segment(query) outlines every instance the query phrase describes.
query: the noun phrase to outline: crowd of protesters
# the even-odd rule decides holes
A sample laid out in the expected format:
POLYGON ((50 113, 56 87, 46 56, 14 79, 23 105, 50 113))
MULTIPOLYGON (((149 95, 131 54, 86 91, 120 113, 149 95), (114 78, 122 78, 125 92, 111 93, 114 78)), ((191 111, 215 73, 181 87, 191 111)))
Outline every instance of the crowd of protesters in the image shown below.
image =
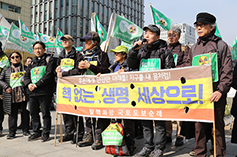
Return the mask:
MULTIPOLYGON (((2 95, 2 100, 0 100, 0 136, 2 136, 4 113, 9 114, 8 123, 9 134, 6 139, 14 139, 17 128, 17 120, 19 108, 21 113, 21 127, 23 132, 23 136, 28 136, 28 141, 40 139, 44 142, 48 141, 50 137, 51 123, 50 106, 52 102, 52 96, 56 86, 55 79, 56 77, 60 78, 65 76, 80 75, 98 75, 108 73, 117 73, 138 70, 143 65, 142 62, 147 59, 160 60, 161 65, 156 65, 152 68, 156 70, 163 69, 178 68, 192 65, 192 60, 194 56, 211 52, 217 52, 218 64, 219 81, 213 83, 213 93, 210 98, 210 102, 214 102, 215 119, 216 129, 216 156, 221 157, 225 156, 226 148, 223 117, 225 109, 227 93, 232 85, 237 90, 237 66, 232 73, 232 58, 227 44, 220 38, 215 35, 216 26, 215 28, 216 17, 208 13, 199 13, 196 17, 195 25, 198 36, 197 42, 190 48, 179 43, 181 32, 180 28, 173 26, 168 32, 168 45, 165 40, 160 39, 160 29, 155 25, 150 25, 143 27, 145 40, 140 40, 134 43, 136 46, 129 50, 124 46, 119 46, 109 51, 114 53, 115 59, 114 63, 110 65, 107 53, 103 52, 100 47, 100 38, 97 32, 88 32, 86 36, 80 38, 80 42, 85 42, 85 50, 78 53, 74 47, 74 39, 69 35, 65 35, 61 37, 63 49, 58 58, 45 54, 45 44, 40 41, 35 42, 33 46, 33 50, 35 54, 35 58, 26 58, 23 65, 21 64, 22 56, 19 52, 15 51, 9 55, 9 63, 5 60, 6 54, 0 49, 0 58, 5 61, 4 63, 10 66, 1 66, 0 83, 2 95), (14 74, 25 71, 24 77, 20 77, 22 86, 13 87, 15 86, 10 82, 14 74), (42 111, 43 129, 41 125, 39 112, 42 111), (66 68, 62 67, 63 62, 67 62, 71 64, 66 68), (28 127, 32 125, 33 131, 31 134, 28 127), (30 121, 29 112, 31 117, 31 124, 30 121)), ((71 141, 72 144, 76 144, 80 147, 90 146, 94 151, 103 148, 102 138, 101 134, 110 123, 112 119, 85 117, 85 128, 84 125, 84 118, 81 116, 63 114, 65 132, 62 142, 71 141)), ((161 120, 141 120, 140 124, 143 129, 142 134, 145 142, 143 148, 133 156, 140 157, 162 157, 167 143, 172 142, 172 122, 161 120)), ((196 138, 195 146, 190 153, 191 156, 205 157, 207 154, 206 142, 212 137, 212 124, 200 122, 184 122, 178 121, 175 146, 180 146, 184 143, 183 138, 196 138)), ((127 144, 132 153, 135 148, 136 124, 136 120, 123 119, 126 134, 125 136, 130 138, 132 142, 127 144)), ((237 143, 237 121, 235 118, 231 142, 237 143)), ((233 103, 231 112, 233 116, 237 117, 237 97, 235 97, 233 103)), ((212 147, 211 153, 213 153, 212 147)))

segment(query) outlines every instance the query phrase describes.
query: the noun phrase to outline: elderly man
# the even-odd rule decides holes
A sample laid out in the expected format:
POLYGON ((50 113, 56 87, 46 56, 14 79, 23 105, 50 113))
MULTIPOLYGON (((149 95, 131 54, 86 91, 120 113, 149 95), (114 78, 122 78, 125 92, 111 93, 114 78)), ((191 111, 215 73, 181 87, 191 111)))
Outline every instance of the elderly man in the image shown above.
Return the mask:
MULTIPOLYGON (((73 47, 74 43, 74 39, 69 35, 63 35, 65 36, 61 37, 63 49, 57 61, 57 66, 56 70, 57 74, 57 77, 62 77, 66 76, 79 75, 83 74, 85 72, 82 70, 78 69, 78 66, 79 62, 83 60, 83 57, 81 53, 77 53, 75 48, 73 47), (67 63, 66 65, 65 67, 65 63, 67 63)), ((79 116, 79 129, 77 133, 78 135, 78 139, 76 139, 76 133, 74 136, 74 134, 77 130, 77 120, 78 116, 66 114, 63 114, 64 123, 65 127, 65 135, 63 138, 63 142, 72 140, 71 143, 75 145, 76 141, 81 141, 83 137, 84 133, 84 128, 83 117, 79 116)))
MULTIPOLYGON (((183 62, 183 59, 185 55, 187 56, 190 48, 187 46, 181 45, 179 41, 181 33, 181 29, 180 28, 176 26, 172 26, 170 30, 168 32, 168 44, 169 42, 168 48, 172 53, 173 54, 176 66, 177 67, 181 67, 185 66, 183 62)), ((179 146, 183 145, 183 136, 181 135, 180 134, 182 123, 183 122, 177 121, 177 128, 176 137, 175 146, 179 146)), ((170 121, 166 121, 166 131, 167 143, 172 142, 172 122, 170 121)))
MULTIPOLYGON (((142 69, 144 64, 143 62, 147 62, 145 61, 151 58, 153 62, 159 63, 155 65, 151 67, 147 66, 151 64, 144 65, 149 69, 155 70, 173 68, 175 67, 174 62, 173 56, 171 52, 167 47, 167 45, 165 41, 160 39, 160 29, 155 25, 149 25, 145 27, 143 29, 145 32, 144 39, 145 37, 146 41, 144 44, 140 39, 139 41, 134 43, 134 45, 139 45, 137 46, 139 47, 130 49, 127 61, 129 68, 136 69, 142 69), (160 60, 160 65, 159 62, 160 60), (139 66, 142 65, 141 67, 139 66)), ((155 119, 155 125, 156 135, 154 136, 153 124, 153 120, 142 120, 141 123, 143 128, 143 132, 145 141, 145 145, 141 151, 134 156, 139 157, 144 157, 148 156, 153 157, 159 157, 163 155, 163 152, 165 148, 166 142, 166 132, 165 121, 156 121, 155 119)))
MULTIPOLYGON (((213 53, 217 53, 218 69, 218 81, 213 83, 213 92, 210 98, 210 102, 214 102, 215 119, 216 133, 216 146, 217 150, 216 155, 219 157, 225 156, 226 148, 224 126, 224 122, 223 120, 226 102, 227 93, 231 86, 233 76, 232 73, 232 58, 227 44, 220 38, 215 35, 215 31, 216 29, 215 24, 216 20, 215 16, 205 12, 201 12, 196 17, 196 21, 194 24, 196 28, 197 33, 199 37, 196 44, 194 44, 190 50, 191 51, 188 57, 183 62, 191 64, 194 56, 203 54, 211 52, 213 53)), ((202 157, 206 156, 207 149, 206 145, 206 141, 207 137, 206 133, 209 123, 195 122, 195 135, 196 141, 194 149, 195 155, 198 157, 202 157)))
MULTIPOLYGON (((102 74, 104 73, 108 73, 110 72, 108 68, 110 66, 109 61, 109 59, 106 53, 101 50, 100 45, 100 38, 97 32, 90 32, 84 37, 81 37, 80 40, 81 42, 85 42, 85 50, 83 51, 85 60, 80 62, 78 68, 81 69, 87 70, 86 73, 88 75, 96 75, 100 73, 102 74)), ((101 134, 104 129, 110 124, 110 119, 104 119, 98 118, 97 122, 97 126, 95 130, 95 138, 94 136, 95 141, 93 142, 92 122, 94 127, 95 126, 96 118, 86 117, 86 132, 87 132, 86 136, 83 140, 79 142, 79 147, 89 146, 92 145, 92 149, 94 150, 103 148, 102 142, 102 138, 101 134), (90 121, 93 119, 93 122, 90 121)))

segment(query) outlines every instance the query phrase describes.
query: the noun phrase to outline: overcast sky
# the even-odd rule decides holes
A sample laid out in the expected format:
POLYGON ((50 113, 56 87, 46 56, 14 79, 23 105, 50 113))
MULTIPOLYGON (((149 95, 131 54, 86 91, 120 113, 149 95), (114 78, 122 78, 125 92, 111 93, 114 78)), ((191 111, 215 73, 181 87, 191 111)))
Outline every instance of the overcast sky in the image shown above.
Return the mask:
MULTIPOLYGON (((232 44, 237 35, 237 0, 182 0, 144 0, 144 4, 145 6, 144 10, 145 14, 144 18, 145 20, 145 25, 147 25, 153 23, 150 8, 150 4, 151 2, 152 6, 161 12, 169 18, 172 19, 172 24, 179 23, 187 23, 187 24, 192 26, 196 19, 196 15, 200 12, 208 12, 214 15, 217 19, 217 24, 223 40, 229 44, 229 45, 233 45, 232 44)), ((196 37, 197 39, 197 34, 196 37)))

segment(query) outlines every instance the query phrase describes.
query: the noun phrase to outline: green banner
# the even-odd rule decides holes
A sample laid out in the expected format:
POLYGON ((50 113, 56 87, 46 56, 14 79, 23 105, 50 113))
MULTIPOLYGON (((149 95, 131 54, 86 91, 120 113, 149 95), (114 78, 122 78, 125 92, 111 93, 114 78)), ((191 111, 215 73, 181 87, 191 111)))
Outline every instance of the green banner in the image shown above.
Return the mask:
POLYGON ((160 67, 161 62, 160 64, 160 58, 154 58, 150 59, 142 59, 140 64, 140 68, 139 71, 149 71, 158 70, 162 69, 160 67))
POLYGON ((121 44, 122 45, 127 47, 128 48, 128 52, 133 46, 130 44, 126 43, 122 41, 121 44))
POLYGON ((232 59, 233 61, 237 59, 237 37, 236 37, 232 45, 232 59))
POLYGON ((61 70, 62 72, 72 70, 74 67, 74 60, 73 59, 65 58, 63 59, 62 59, 60 64, 61 68, 61 70))
POLYGON ((27 27, 23 22, 23 21, 19 19, 19 24, 20 28, 21 36, 34 40, 34 33, 30 31, 27 27))
POLYGON ((143 31, 142 29, 132 22, 125 18, 118 15, 115 16, 116 19, 114 29, 112 36, 116 37, 129 44, 130 44, 135 40, 137 39, 142 35, 143 31))
POLYGON ((34 84, 38 82, 45 74, 46 68, 46 66, 38 66, 40 67, 36 67, 32 69, 31 70, 31 80, 32 84, 34 84))
POLYGON ((217 36, 221 38, 222 38, 222 37, 219 30, 216 22, 215 23, 216 28, 215 35, 217 36))
POLYGON ((0 68, 2 68, 2 69, 11 65, 10 64, 8 57, 6 55, 2 55, 0 58, 0 68))
POLYGON ((118 125, 120 124, 116 123, 111 123, 102 133, 102 137, 103 145, 110 145, 121 146, 123 139, 123 134, 122 136, 121 132, 123 128, 118 125))
POLYGON ((19 46, 20 47, 22 46, 22 48, 30 53, 34 52, 33 51, 33 47, 32 46, 35 41, 33 39, 25 38, 27 37, 22 37, 20 34, 20 30, 16 25, 12 23, 9 33, 8 40, 9 41, 19 46), (22 41, 22 44, 21 43, 22 41))
MULTIPOLYGON (((210 59, 209 54, 201 54, 203 55, 198 55, 193 57, 192 64, 194 66, 198 66, 208 64, 210 64, 210 59)), ((211 57, 212 71, 212 78, 213 82, 217 82, 218 80, 218 69, 217 54, 215 53, 211 53, 211 57)))
POLYGON ((38 33, 40 40, 41 41, 46 45, 46 48, 53 48, 54 42, 55 42, 55 38, 41 33, 38 33))
POLYGON ((23 82, 24 78, 24 73, 26 72, 14 72, 16 73, 11 73, 10 80, 10 85, 12 89, 16 87, 23 86, 24 86, 24 80, 23 82))
POLYGON ((172 20, 168 18, 163 14, 154 8, 150 5, 151 10, 153 19, 154 20, 154 24, 156 25, 160 25, 163 29, 168 30, 170 30, 171 25, 172 21, 172 20))
POLYGON ((96 13, 92 13, 91 22, 91 31, 95 31, 99 34, 101 41, 101 42, 106 41, 107 35, 107 33, 99 21, 98 17, 97 17, 96 13))
POLYGON ((61 37, 65 35, 59 30, 57 32, 56 39, 55 48, 57 48, 58 47, 63 49, 61 37))

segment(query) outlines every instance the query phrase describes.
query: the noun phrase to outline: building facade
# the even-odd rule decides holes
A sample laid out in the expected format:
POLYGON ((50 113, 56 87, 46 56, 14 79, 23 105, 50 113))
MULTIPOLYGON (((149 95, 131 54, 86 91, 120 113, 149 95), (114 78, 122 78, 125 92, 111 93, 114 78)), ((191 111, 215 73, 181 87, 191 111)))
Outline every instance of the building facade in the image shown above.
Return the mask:
POLYGON ((18 26, 19 26, 18 17, 20 17, 20 18, 29 29, 30 27, 30 16, 31 0, 0 0, 0 13, 4 16, 6 20, 10 23, 12 22, 18 26))
POLYGON ((86 35, 86 33, 90 31, 91 23, 91 13, 95 11, 101 23, 107 32, 110 16, 112 13, 116 13, 120 15, 124 15, 128 19, 136 24, 142 28, 144 24, 144 0, 31 0, 31 31, 35 33, 40 32, 51 36, 55 36, 58 28, 65 34, 70 34, 75 40, 75 46, 82 46, 82 43, 79 42, 79 38, 86 35))
MULTIPOLYGON (((181 30, 181 36, 179 40, 180 43, 185 45, 189 44, 187 45, 191 45, 195 43, 196 42, 195 33, 195 28, 185 23, 178 23, 180 24, 175 24, 175 26, 178 26, 181 30)), ((161 28, 160 38, 168 42, 168 31, 165 30, 161 28)))

